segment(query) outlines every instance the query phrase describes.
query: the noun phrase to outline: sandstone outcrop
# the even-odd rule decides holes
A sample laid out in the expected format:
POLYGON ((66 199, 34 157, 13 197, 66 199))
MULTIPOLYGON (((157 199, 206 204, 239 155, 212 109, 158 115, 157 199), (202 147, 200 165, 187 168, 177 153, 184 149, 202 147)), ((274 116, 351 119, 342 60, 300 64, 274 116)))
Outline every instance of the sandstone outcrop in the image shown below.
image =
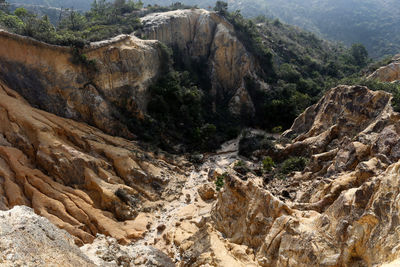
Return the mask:
POLYGON ((129 117, 136 117, 140 118, 145 111, 149 97, 148 86, 155 81, 162 72, 162 64, 161 60, 163 53, 158 42, 154 41, 145 41, 130 35, 122 35, 110 40, 91 44, 90 46, 78 52, 68 47, 50 45, 25 37, 0 30, 0 79, 12 89, 19 93, 33 106, 63 117, 85 122, 98 128, 109 134, 132 138, 133 134, 128 129, 125 122, 129 117), (82 59, 83 54, 87 59, 82 59))
POLYGON ((67 266, 65 267, 84 266, 93 267, 96 265, 87 258, 75 245, 71 236, 66 232, 56 227, 46 219, 35 214, 32 209, 25 206, 17 206, 8 211, 0 211, 0 265, 5 267, 22 266, 27 266, 31 267, 38 266, 67 266))
POLYGON ((107 135, 92 127, 33 108, 19 95, 3 84, 0 85, 0 209, 8 209, 18 205, 32 206, 36 213, 47 218, 57 226, 67 231, 75 237, 78 244, 92 242, 97 233, 111 236, 124 243, 142 236, 152 223, 151 211, 157 208, 157 203, 163 200, 172 200, 180 195, 179 188, 184 180, 183 172, 178 165, 170 165, 175 161, 162 154, 156 155, 142 150, 136 143, 107 135))
POLYGON ((400 225, 398 211, 398 178, 400 171, 398 148, 400 116, 392 110, 390 105, 391 95, 384 92, 375 92, 360 86, 340 86, 327 92, 320 102, 306 110, 296 121, 291 129, 283 135, 296 137, 292 142, 281 149, 282 155, 286 157, 299 155, 310 157, 310 162, 304 171, 292 173, 284 180, 276 179, 264 185, 255 177, 250 175, 246 179, 240 178, 231 170, 225 177, 224 186, 212 211, 210 216, 194 234, 181 243, 184 266, 200 266, 205 263, 214 266, 294 266, 373 266, 396 260, 400 255, 398 229, 400 225), (282 191, 289 191, 291 196, 282 196, 282 191))
POLYGON ((368 79, 373 79, 378 80, 382 82, 395 82, 400 80, 400 55, 396 55, 392 60, 392 61, 389 65, 381 67, 370 75, 369 74, 368 79))
MULTIPOLYGON (((233 26, 222 17, 214 12, 210 12, 202 9, 194 10, 179 10, 162 13, 156 13, 148 15, 142 18, 142 23, 144 24, 143 35, 146 39, 156 39, 170 46, 180 58, 184 58, 187 62, 183 62, 189 65, 199 65, 205 68, 202 70, 210 79, 214 101, 214 108, 217 101, 220 103, 227 102, 230 110, 233 114, 239 115, 242 108, 246 108, 250 113, 254 113, 254 105, 249 93, 246 88, 245 77, 252 77, 257 82, 261 80, 257 76, 258 66, 256 61, 252 55, 248 52, 243 44, 237 38, 233 26)), ((262 88, 266 88, 266 85, 261 83, 262 88)))

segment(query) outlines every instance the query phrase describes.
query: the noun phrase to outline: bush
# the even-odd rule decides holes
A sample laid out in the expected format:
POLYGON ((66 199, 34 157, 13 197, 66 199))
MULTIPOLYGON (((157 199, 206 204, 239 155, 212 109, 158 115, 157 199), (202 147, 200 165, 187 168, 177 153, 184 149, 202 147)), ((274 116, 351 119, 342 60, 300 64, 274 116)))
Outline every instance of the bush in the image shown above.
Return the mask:
POLYGON ((227 173, 223 173, 222 175, 217 176, 217 178, 215 182, 216 187, 216 191, 220 191, 223 187, 225 183, 225 180, 228 175, 227 173))
POLYGON ((290 158, 286 160, 281 164, 280 169, 280 173, 284 174, 288 174, 295 171, 303 171, 305 167, 309 160, 303 157, 290 157, 290 158))
POLYGON ((261 149, 268 150, 274 147, 273 141, 269 138, 263 135, 255 134, 250 134, 252 133, 247 134, 245 133, 239 142, 239 155, 249 158, 251 157, 253 152, 261 149))
POLYGON ((277 126, 273 128, 272 127, 272 132, 277 134, 282 132, 282 128, 283 130, 282 126, 277 126))
POLYGON ((275 167, 275 164, 273 160, 270 156, 268 156, 264 158, 262 162, 262 166, 263 170, 268 172, 272 171, 273 167, 275 167))

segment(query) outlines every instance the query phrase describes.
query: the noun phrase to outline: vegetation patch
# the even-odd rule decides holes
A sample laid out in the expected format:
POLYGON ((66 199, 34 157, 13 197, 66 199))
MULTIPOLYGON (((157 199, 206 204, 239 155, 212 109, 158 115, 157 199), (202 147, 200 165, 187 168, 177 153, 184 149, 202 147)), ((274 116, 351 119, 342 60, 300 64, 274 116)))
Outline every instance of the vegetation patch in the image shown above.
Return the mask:
POLYGON ((273 160, 270 156, 268 156, 264 158, 262 162, 262 168, 264 172, 271 172, 275 166, 275 164, 273 160))
POLYGON ((244 132, 242 137, 239 142, 239 155, 249 158, 252 156, 255 151, 262 149, 266 150, 275 148, 274 147, 273 140, 274 139, 270 137, 262 134, 253 134, 249 132, 244 132))
POLYGON ((217 191, 219 192, 224 186, 225 182, 225 180, 229 174, 228 173, 224 173, 218 176, 217 177, 216 182, 215 180, 216 190, 217 191))
POLYGON ((307 158, 301 157, 290 157, 290 158, 284 161, 279 167, 279 172, 286 175, 296 171, 303 171, 309 160, 307 158))

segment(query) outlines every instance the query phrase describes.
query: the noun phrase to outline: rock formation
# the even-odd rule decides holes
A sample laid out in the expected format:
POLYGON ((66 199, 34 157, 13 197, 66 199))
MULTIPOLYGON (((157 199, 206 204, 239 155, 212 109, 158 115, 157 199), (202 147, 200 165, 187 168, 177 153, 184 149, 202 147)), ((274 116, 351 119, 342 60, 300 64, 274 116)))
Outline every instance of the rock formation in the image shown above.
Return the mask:
POLYGON ((385 66, 381 67, 370 75, 369 74, 368 79, 374 79, 378 80, 382 82, 395 82, 400 80, 400 55, 396 55, 392 60, 390 64, 385 66))
POLYGON ((139 118, 146 109, 148 98, 148 86, 155 81, 162 71, 162 63, 160 62, 163 52, 158 42, 141 40, 133 36, 123 35, 107 41, 93 43, 87 48, 80 51, 58 46, 50 45, 25 37, 3 31, 0 31, 0 79, 11 88, 23 96, 32 106, 40 108, 57 115, 88 123, 110 134, 132 138, 133 136, 124 123, 127 118, 135 116, 139 118))
POLYGON ((144 151, 135 143, 119 138, 109 136, 96 129, 74 121, 61 118, 49 113, 30 107, 23 98, 3 84, 0 85, 0 209, 7 209, 17 205, 26 205, 32 207, 36 213, 49 219, 52 223, 74 235, 78 244, 92 242, 97 233, 109 235, 124 243, 139 237, 146 231, 152 221, 151 214, 142 212, 155 209, 158 201, 175 199, 179 194, 179 184, 185 181, 179 166, 166 163, 174 159, 165 158, 162 153, 158 156, 144 151))
MULTIPOLYGON (((233 26, 222 17, 213 12, 209 12, 205 10, 200 9, 198 10, 179 10, 168 12, 151 14, 142 18, 142 23, 144 24, 143 35, 146 39, 156 39, 172 47, 176 54, 185 59, 187 65, 199 65, 206 68, 202 70, 210 79, 214 101, 225 101, 229 102, 229 109, 234 114, 239 115, 243 106, 252 113, 254 113, 254 105, 249 93, 246 88, 245 77, 251 77, 258 82, 262 81, 257 76, 258 66, 252 55, 248 52, 243 44, 237 38, 233 26)), ((264 84, 260 83, 263 89, 268 87, 264 84)))
POLYGON ((249 177, 247 181, 240 179, 233 173, 226 176, 224 189, 218 196, 218 200, 208 224, 191 238, 192 242, 187 249, 188 257, 185 262, 187 266, 196 266, 206 263, 222 266, 212 245, 202 250, 198 248, 200 240, 206 235, 223 233, 225 248, 240 246, 240 252, 228 249, 229 254, 237 266, 254 264, 258 266, 372 266, 394 260, 400 256, 398 244, 399 236, 398 193, 399 159, 398 148, 400 115, 392 111, 390 104, 391 96, 383 92, 373 92, 364 87, 340 86, 327 92, 320 102, 306 110, 296 121, 293 126, 285 135, 297 135, 292 143, 281 149, 281 153, 286 156, 303 154, 312 158, 304 172, 291 174, 286 180, 274 181, 267 185, 261 186, 257 179, 249 177), (290 198, 280 196, 284 190, 294 193, 290 198), (205 263, 206 255, 212 255, 205 263))
POLYGON ((64 266, 68 267, 81 266, 85 266, 92 267, 96 266, 76 247, 71 236, 66 232, 58 228, 52 224, 46 219, 35 214, 32 209, 25 206, 17 206, 8 211, 0 211, 0 265, 5 267, 22 266, 64 266))

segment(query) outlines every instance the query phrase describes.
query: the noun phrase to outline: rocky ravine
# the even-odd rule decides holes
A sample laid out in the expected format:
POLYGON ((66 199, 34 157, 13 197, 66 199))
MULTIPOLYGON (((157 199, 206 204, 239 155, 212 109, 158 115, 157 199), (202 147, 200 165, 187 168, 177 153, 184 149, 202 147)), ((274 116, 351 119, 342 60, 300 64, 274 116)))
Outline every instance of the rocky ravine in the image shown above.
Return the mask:
MULTIPOLYGON (((133 138, 123 121, 114 119, 122 109, 134 117, 145 112, 147 87, 160 73, 159 59, 163 52, 157 41, 143 41, 131 36, 121 36, 114 40, 92 45, 86 52, 89 58, 96 58, 100 65, 97 74, 82 66, 71 64, 69 49, 47 45, 0 31, 0 38, 6 45, 0 47, 0 202, 0 215, 0 263, 7 266, 22 265, 49 266, 53 265, 146 266, 374 266, 400 258, 399 204, 400 115, 392 110, 390 94, 358 86, 341 86, 329 90, 320 101, 306 110, 282 137, 292 139, 288 143, 260 153, 270 154, 276 161, 301 155, 310 159, 305 171, 290 174, 286 179, 264 179, 251 174, 239 175, 231 167, 237 159, 237 140, 227 143, 218 154, 206 155, 204 164, 194 166, 183 158, 148 149, 133 141, 107 134, 116 134, 133 138), (222 191, 216 192, 214 182, 219 175, 226 172, 222 191), (143 59, 151 58, 155 61, 150 63, 143 59), (80 252, 73 243, 82 247, 80 252)), ((228 53, 245 56, 245 52, 231 33, 227 24, 214 14, 199 10, 170 12, 166 15, 154 14, 143 19, 146 25, 144 32, 168 43, 167 35, 174 36, 169 45, 182 45, 181 50, 195 60, 196 56, 206 56, 215 91, 219 91, 229 73, 219 73, 216 62, 224 62, 226 70, 238 59, 228 53), (181 35, 171 32, 166 25, 177 21, 175 27, 186 27, 181 35), (195 42, 196 38, 204 38, 205 42, 195 42)), ((238 82, 225 89, 235 95, 244 73, 253 69, 233 70, 238 82)))
MULTIPOLYGON (((203 165, 194 167, 184 161, 170 158, 165 155, 146 152, 134 143, 108 136, 91 127, 32 108, 16 93, 2 84, 0 101, 1 127, 0 166, 2 210, 18 205, 27 205, 59 227, 73 235, 76 244, 95 242, 81 248, 98 266, 351 266, 374 266, 400 258, 399 239, 398 185, 400 155, 398 146, 400 117, 390 106, 391 96, 385 92, 371 91, 364 87, 341 86, 328 91, 321 101, 304 112, 284 136, 296 136, 290 144, 276 148, 276 156, 301 155, 312 158, 305 171, 291 174, 286 180, 273 180, 266 184, 261 178, 251 174, 239 177, 231 168, 238 157, 235 151, 238 141, 228 144, 219 154, 208 157, 203 165), (213 183, 218 173, 227 172, 223 189, 218 194, 213 183), (282 194, 283 190, 290 192, 289 196, 282 194), (121 244, 132 242, 127 247, 121 244)), ((5 263, 35 261, 39 264, 58 261, 45 255, 51 250, 37 248, 38 254, 34 259, 24 255, 23 246, 15 245, 12 250, 2 246, 0 259, 5 263)), ((61 246, 72 246, 69 235, 56 233, 59 243, 45 242, 55 251, 61 246)), ((68 256, 79 262, 88 260, 73 248, 68 256)), ((20 219, 13 210, 10 216, 17 226, 20 219)), ((33 234, 33 240, 45 238, 45 232, 33 234)), ((26 220, 39 220, 29 216, 26 220)))
POLYGON ((266 184, 259 178, 251 174, 241 178, 228 167, 224 187, 211 209, 211 216, 205 216, 194 224, 182 226, 187 220, 181 219, 163 238, 157 246, 170 255, 179 256, 180 264, 185 266, 374 266, 394 260, 400 256, 399 240, 398 185, 400 155, 398 142, 400 116, 392 110, 390 103, 391 96, 384 92, 373 92, 364 87, 339 86, 327 92, 320 102, 306 110, 295 122, 293 126, 284 136, 294 136, 293 141, 284 147, 277 147, 275 158, 301 155, 311 158, 304 172, 293 173, 285 180, 274 180, 266 184), (290 192, 289 196, 282 194, 284 190, 290 192))

